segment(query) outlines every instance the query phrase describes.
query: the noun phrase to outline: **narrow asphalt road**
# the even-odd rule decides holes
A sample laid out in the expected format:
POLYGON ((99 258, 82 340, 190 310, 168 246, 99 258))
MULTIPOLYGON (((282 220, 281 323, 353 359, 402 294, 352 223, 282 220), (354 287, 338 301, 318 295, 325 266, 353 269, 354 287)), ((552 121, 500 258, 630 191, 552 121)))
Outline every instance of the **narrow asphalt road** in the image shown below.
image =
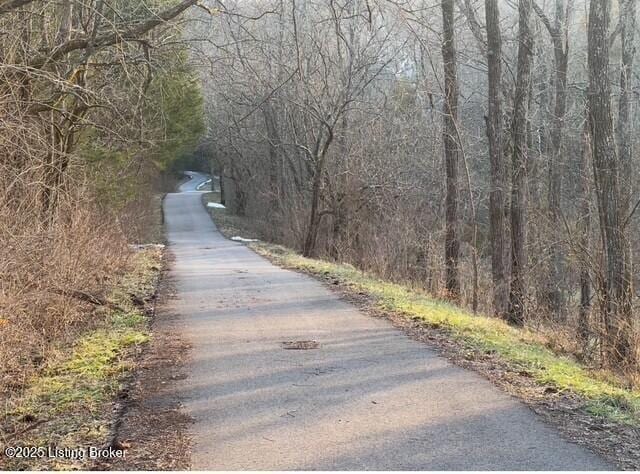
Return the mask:
MULTIPOLYGON (((198 192, 181 192, 167 195, 164 205, 169 246, 176 258, 170 275, 177 293, 170 306, 193 349, 187 378, 180 382, 177 395, 184 400, 186 410, 192 417, 192 468, 200 470, 391 470, 593 470, 614 468, 593 453, 562 438, 552 427, 546 425, 529 409, 475 373, 454 366, 425 345, 412 340, 385 321, 364 315, 310 277, 276 267, 244 246, 227 240, 218 232, 203 207, 198 192), (282 341, 315 340, 321 347, 310 350, 284 350, 282 341)), ((205 177, 196 173, 181 191, 193 191, 205 177)))
POLYGON ((187 176, 188 180, 183 183, 179 186, 179 191, 183 193, 186 192, 204 192, 211 191, 210 176, 203 173, 192 171, 186 171, 185 174, 187 176))

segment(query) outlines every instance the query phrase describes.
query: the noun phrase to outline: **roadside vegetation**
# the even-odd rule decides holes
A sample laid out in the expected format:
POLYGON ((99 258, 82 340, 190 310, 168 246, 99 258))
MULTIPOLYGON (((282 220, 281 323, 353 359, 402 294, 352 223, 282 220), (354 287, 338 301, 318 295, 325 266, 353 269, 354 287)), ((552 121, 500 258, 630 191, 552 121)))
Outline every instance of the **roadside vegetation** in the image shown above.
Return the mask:
POLYGON ((640 425, 640 391, 628 388, 623 380, 611 372, 590 369, 570 356, 561 354, 544 335, 527 329, 515 328, 498 319, 472 313, 465 309, 429 295, 419 288, 389 282, 363 272, 348 264, 338 264, 316 259, 306 258, 295 252, 282 246, 260 242, 250 244, 251 248, 281 266, 308 273, 318 277, 329 279, 335 284, 345 285, 354 293, 363 293, 374 299, 377 306, 382 310, 396 313, 436 329, 444 329, 453 339, 463 342, 466 348, 482 353, 495 354, 511 365, 515 371, 528 373, 540 384, 552 386, 560 391, 570 391, 588 400, 587 408, 593 415, 604 416, 618 422, 640 425))
MULTIPOLYGON (((290 248, 262 241, 248 244, 255 251, 283 267, 304 272, 336 285, 350 294, 364 296, 372 301, 375 308, 384 313, 390 313, 442 332, 449 338, 460 344, 460 350, 472 357, 481 358, 488 354, 499 358, 512 371, 533 379, 539 385, 553 388, 553 393, 560 392, 572 393, 583 399, 585 410, 593 416, 635 427, 640 426, 640 391, 631 387, 628 382, 614 372, 590 367, 565 351, 559 341, 550 334, 523 328, 514 327, 499 319, 479 314, 475 314, 464 308, 435 297, 416 285, 394 283, 358 269, 351 265, 304 257, 290 248)), ((207 208, 224 236, 240 235, 246 238, 263 237, 248 218, 230 214, 228 209, 207 208)), ((214 193, 204 197, 205 203, 218 197, 214 193)))
POLYGON ((121 373, 126 372, 125 355, 147 339, 146 320, 135 299, 149 297, 146 277, 135 272, 150 272, 145 258, 158 267, 157 256, 136 252, 137 244, 162 243, 161 193, 172 187, 180 160, 197 161, 197 145, 204 127, 201 89, 176 19, 196 1, 176 0, 147 3, 124 0, 113 3, 39 0, 1 2, 0 9, 0 167, 0 403, 2 418, 0 444, 38 441, 40 445, 66 444, 77 428, 79 439, 100 439, 106 426, 102 415, 110 416, 121 373), (96 417, 95 425, 87 424, 89 415, 96 417))
MULTIPOLYGON (((3 446, 27 446, 67 448, 109 447, 115 418, 120 414, 113 407, 114 399, 126 397, 128 375, 135 366, 136 358, 150 337, 149 325, 154 306, 156 289, 162 265, 163 246, 151 245, 133 254, 126 271, 105 299, 104 304, 93 314, 94 324, 72 342, 54 344, 48 353, 48 357, 39 370, 28 377, 21 388, 5 401, 0 422, 3 446)), ((95 461, 90 459, 32 459, 8 458, 3 456, 1 466, 7 469, 90 469, 95 461)))

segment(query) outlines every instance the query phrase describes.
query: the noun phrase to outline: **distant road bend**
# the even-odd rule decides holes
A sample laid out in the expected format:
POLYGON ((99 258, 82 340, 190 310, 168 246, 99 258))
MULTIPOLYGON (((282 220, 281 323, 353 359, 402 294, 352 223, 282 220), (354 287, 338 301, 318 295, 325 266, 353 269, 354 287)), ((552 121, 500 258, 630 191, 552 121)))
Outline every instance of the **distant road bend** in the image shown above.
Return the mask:
POLYGON ((179 192, 202 192, 211 191, 210 186, 211 176, 203 173, 192 171, 186 171, 185 174, 189 180, 183 183, 179 187, 179 192))
POLYGON ((312 278, 274 266, 243 245, 227 240, 217 231, 202 204, 196 187, 210 177, 194 172, 191 180, 181 186, 179 193, 167 194, 164 204, 168 242, 176 260, 169 274, 178 293, 167 309, 177 316, 185 338, 193 344, 188 378, 177 386, 186 409, 195 421, 192 428, 192 468, 200 470, 589 470, 616 469, 590 451, 565 439, 530 410, 475 373, 453 365, 424 344, 416 342, 384 320, 364 315, 312 278), (309 350, 284 350, 283 341, 316 340, 320 347, 309 350))

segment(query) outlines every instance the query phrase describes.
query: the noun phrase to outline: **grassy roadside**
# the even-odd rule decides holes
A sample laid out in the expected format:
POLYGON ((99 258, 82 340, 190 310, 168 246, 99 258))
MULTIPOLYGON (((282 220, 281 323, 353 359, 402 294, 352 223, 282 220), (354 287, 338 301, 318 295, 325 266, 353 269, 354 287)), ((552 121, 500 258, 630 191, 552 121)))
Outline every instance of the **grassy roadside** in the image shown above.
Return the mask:
MULTIPOLYGON (((640 426, 640 391, 627 388, 611 374, 591 370, 570 357, 557 354, 548 348, 544 339, 528 330, 513 328, 499 319, 473 314, 462 308, 434 299, 422 291, 402 285, 391 283, 365 273, 347 264, 338 264, 316 259, 305 258, 288 248, 264 242, 250 243, 251 248, 280 266, 304 272, 324 279, 328 279, 355 294, 363 294, 374 301, 375 307, 384 312, 391 313, 446 333, 454 341, 470 351, 496 356, 513 370, 525 374, 539 384, 579 396, 585 401, 585 408, 592 415, 627 425, 640 426)), ((246 219, 229 215, 225 209, 208 208, 220 230, 228 237, 232 234, 250 238, 256 236, 246 219)), ((205 196, 204 200, 212 199, 216 196, 205 196)))
POLYGON ((374 299, 377 306, 383 311, 396 313, 430 327, 445 331, 451 337, 464 345, 468 349, 498 356, 516 371, 526 373, 545 386, 552 386, 561 391, 569 391, 584 398, 588 402, 587 409, 591 414, 604 417, 627 424, 640 425, 640 391, 628 389, 618 384, 614 377, 604 373, 591 371, 570 357, 556 354, 545 345, 545 341, 530 331, 511 327, 499 319, 472 314, 463 309, 435 299, 418 290, 387 282, 362 272, 349 265, 332 263, 320 260, 305 258, 290 250, 280 246, 260 242, 249 244, 255 251, 282 266, 332 280, 348 287, 354 292, 363 293, 374 299))
MULTIPOLYGON (((0 439, 4 446, 25 446, 67 448, 103 447, 107 444, 114 417, 114 400, 125 397, 124 384, 144 343, 149 340, 149 316, 162 264, 162 249, 157 246, 149 246, 137 251, 133 257, 130 271, 124 275, 116 289, 109 295, 108 304, 96 309, 96 318, 101 322, 69 347, 60 347, 48 360, 45 367, 31 380, 21 396, 4 409, 2 420, 3 435, 0 439)), ((39 457, 35 459, 6 458, 3 452, 0 456, 0 467, 7 469, 66 469, 91 468, 92 459, 70 459, 39 457)))

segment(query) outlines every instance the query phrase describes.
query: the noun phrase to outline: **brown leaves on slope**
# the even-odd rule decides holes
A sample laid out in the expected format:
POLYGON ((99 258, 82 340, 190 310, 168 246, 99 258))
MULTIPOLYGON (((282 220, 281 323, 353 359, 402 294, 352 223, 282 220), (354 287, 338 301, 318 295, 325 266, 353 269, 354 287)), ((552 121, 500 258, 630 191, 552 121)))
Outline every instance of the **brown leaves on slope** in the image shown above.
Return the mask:
MULTIPOLYGON (((15 208, 16 199, 0 195, 0 375, 1 399, 20 389, 24 382, 58 344, 63 344, 79 331, 91 326, 91 317, 99 317, 99 307, 114 278, 125 269, 128 253, 125 241, 111 219, 99 214, 82 187, 65 195, 54 218, 46 225, 39 216, 37 207, 22 206, 15 208)), ((29 202, 31 196, 23 196, 22 203, 29 202)), ((21 192, 28 194, 30 188, 22 187, 21 192)))

